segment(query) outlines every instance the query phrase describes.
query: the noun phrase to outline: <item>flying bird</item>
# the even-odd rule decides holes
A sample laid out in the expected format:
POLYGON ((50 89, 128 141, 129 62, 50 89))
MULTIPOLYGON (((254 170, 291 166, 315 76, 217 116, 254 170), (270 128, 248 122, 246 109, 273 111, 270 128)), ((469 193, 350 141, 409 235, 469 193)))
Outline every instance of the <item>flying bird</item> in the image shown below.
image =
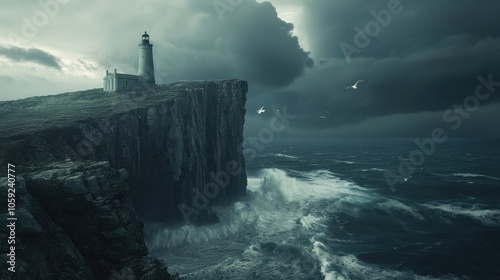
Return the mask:
POLYGON ((408 179, 412 177, 413 176, 410 176, 406 178, 404 176, 403 178, 405 182, 409 180, 408 179))
POLYGON ((324 116, 319 116, 319 118, 326 119, 326 117, 324 116))
POLYGON ((257 113, 260 114, 264 112, 265 112, 264 106, 261 107, 261 108, 257 110, 257 113))
POLYGON ((364 82, 364 80, 358 80, 354 85, 346 87, 344 90, 344 92, 348 90, 349 88, 356 89, 357 89, 358 82, 359 83, 364 82))

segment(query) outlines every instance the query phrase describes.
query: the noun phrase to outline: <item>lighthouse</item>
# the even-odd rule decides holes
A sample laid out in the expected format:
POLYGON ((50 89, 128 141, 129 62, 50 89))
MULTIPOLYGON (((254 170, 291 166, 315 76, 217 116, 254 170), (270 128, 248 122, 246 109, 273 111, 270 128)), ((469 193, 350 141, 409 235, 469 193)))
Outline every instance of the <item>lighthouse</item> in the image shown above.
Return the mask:
POLYGON ((149 36, 146 31, 142 36, 141 42, 139 45, 139 53, 138 74, 136 75, 126 74, 117 72, 117 69, 114 69, 113 72, 106 70, 106 75, 103 79, 103 90, 106 92, 118 92, 136 90, 147 88, 155 85, 154 69, 152 47, 149 40, 149 36))
POLYGON ((142 40, 139 46, 139 55, 138 72, 138 76, 140 80, 143 84, 150 85, 155 85, 154 68, 153 59, 152 44, 150 44, 149 36, 146 31, 142 36, 142 40))

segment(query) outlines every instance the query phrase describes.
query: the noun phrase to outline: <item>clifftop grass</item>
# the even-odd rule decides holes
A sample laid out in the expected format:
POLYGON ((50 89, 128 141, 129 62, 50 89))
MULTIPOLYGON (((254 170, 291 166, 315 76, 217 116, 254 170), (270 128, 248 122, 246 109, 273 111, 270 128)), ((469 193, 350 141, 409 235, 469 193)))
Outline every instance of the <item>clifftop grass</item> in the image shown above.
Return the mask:
POLYGON ((65 127, 85 120, 105 118, 131 110, 153 106, 158 102, 170 100, 188 90, 193 90, 207 85, 205 81, 190 81, 188 82, 178 82, 166 85, 161 85, 147 90, 123 92, 105 92, 101 89, 93 89, 84 91, 64 93, 55 95, 34 97, 18 100, 0 102, 0 140, 15 139, 23 135, 28 135, 51 128, 65 127))

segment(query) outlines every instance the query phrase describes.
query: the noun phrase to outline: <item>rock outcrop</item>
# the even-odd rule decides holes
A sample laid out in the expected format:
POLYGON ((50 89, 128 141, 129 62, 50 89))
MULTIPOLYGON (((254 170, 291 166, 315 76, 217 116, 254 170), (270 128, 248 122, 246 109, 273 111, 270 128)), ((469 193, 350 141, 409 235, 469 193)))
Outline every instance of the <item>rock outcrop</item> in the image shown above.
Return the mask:
MULTIPOLYGON (((129 176, 124 169, 118 170, 111 169, 108 162, 86 162, 65 161, 42 166, 23 167, 23 177, 17 177, 16 190, 15 224, 16 242, 16 261, 15 273, 2 273, 11 279, 116 279, 177 279, 169 275, 165 266, 161 261, 147 257, 148 251, 144 242, 143 224, 139 219, 132 206, 129 190, 124 180, 129 176)), ((0 181, 0 201, 7 201, 7 178, 3 177, 0 181)), ((7 263, 7 251, 2 248, 1 263, 7 263)), ((8 216, 3 207, 0 216, 8 216)))

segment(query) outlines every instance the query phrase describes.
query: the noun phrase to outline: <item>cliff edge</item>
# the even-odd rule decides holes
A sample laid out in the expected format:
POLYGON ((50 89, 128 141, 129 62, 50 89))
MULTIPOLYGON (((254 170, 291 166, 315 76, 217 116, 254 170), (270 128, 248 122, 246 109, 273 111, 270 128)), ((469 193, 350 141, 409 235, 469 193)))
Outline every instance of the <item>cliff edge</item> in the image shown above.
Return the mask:
POLYGON ((218 221, 208 205, 229 203, 246 192, 246 174, 242 148, 247 82, 238 80, 223 80, 219 81, 198 81, 180 82, 155 87, 146 91, 115 93, 104 92, 100 89, 49 96, 37 97, 0 103, 0 117, 3 121, 0 125, 0 157, 3 165, 10 163, 21 166, 33 162, 37 163, 68 159, 77 160, 108 161, 111 167, 117 169, 124 168, 129 174, 127 182, 131 189, 134 207, 143 221, 154 222, 175 222, 200 224, 218 221))

